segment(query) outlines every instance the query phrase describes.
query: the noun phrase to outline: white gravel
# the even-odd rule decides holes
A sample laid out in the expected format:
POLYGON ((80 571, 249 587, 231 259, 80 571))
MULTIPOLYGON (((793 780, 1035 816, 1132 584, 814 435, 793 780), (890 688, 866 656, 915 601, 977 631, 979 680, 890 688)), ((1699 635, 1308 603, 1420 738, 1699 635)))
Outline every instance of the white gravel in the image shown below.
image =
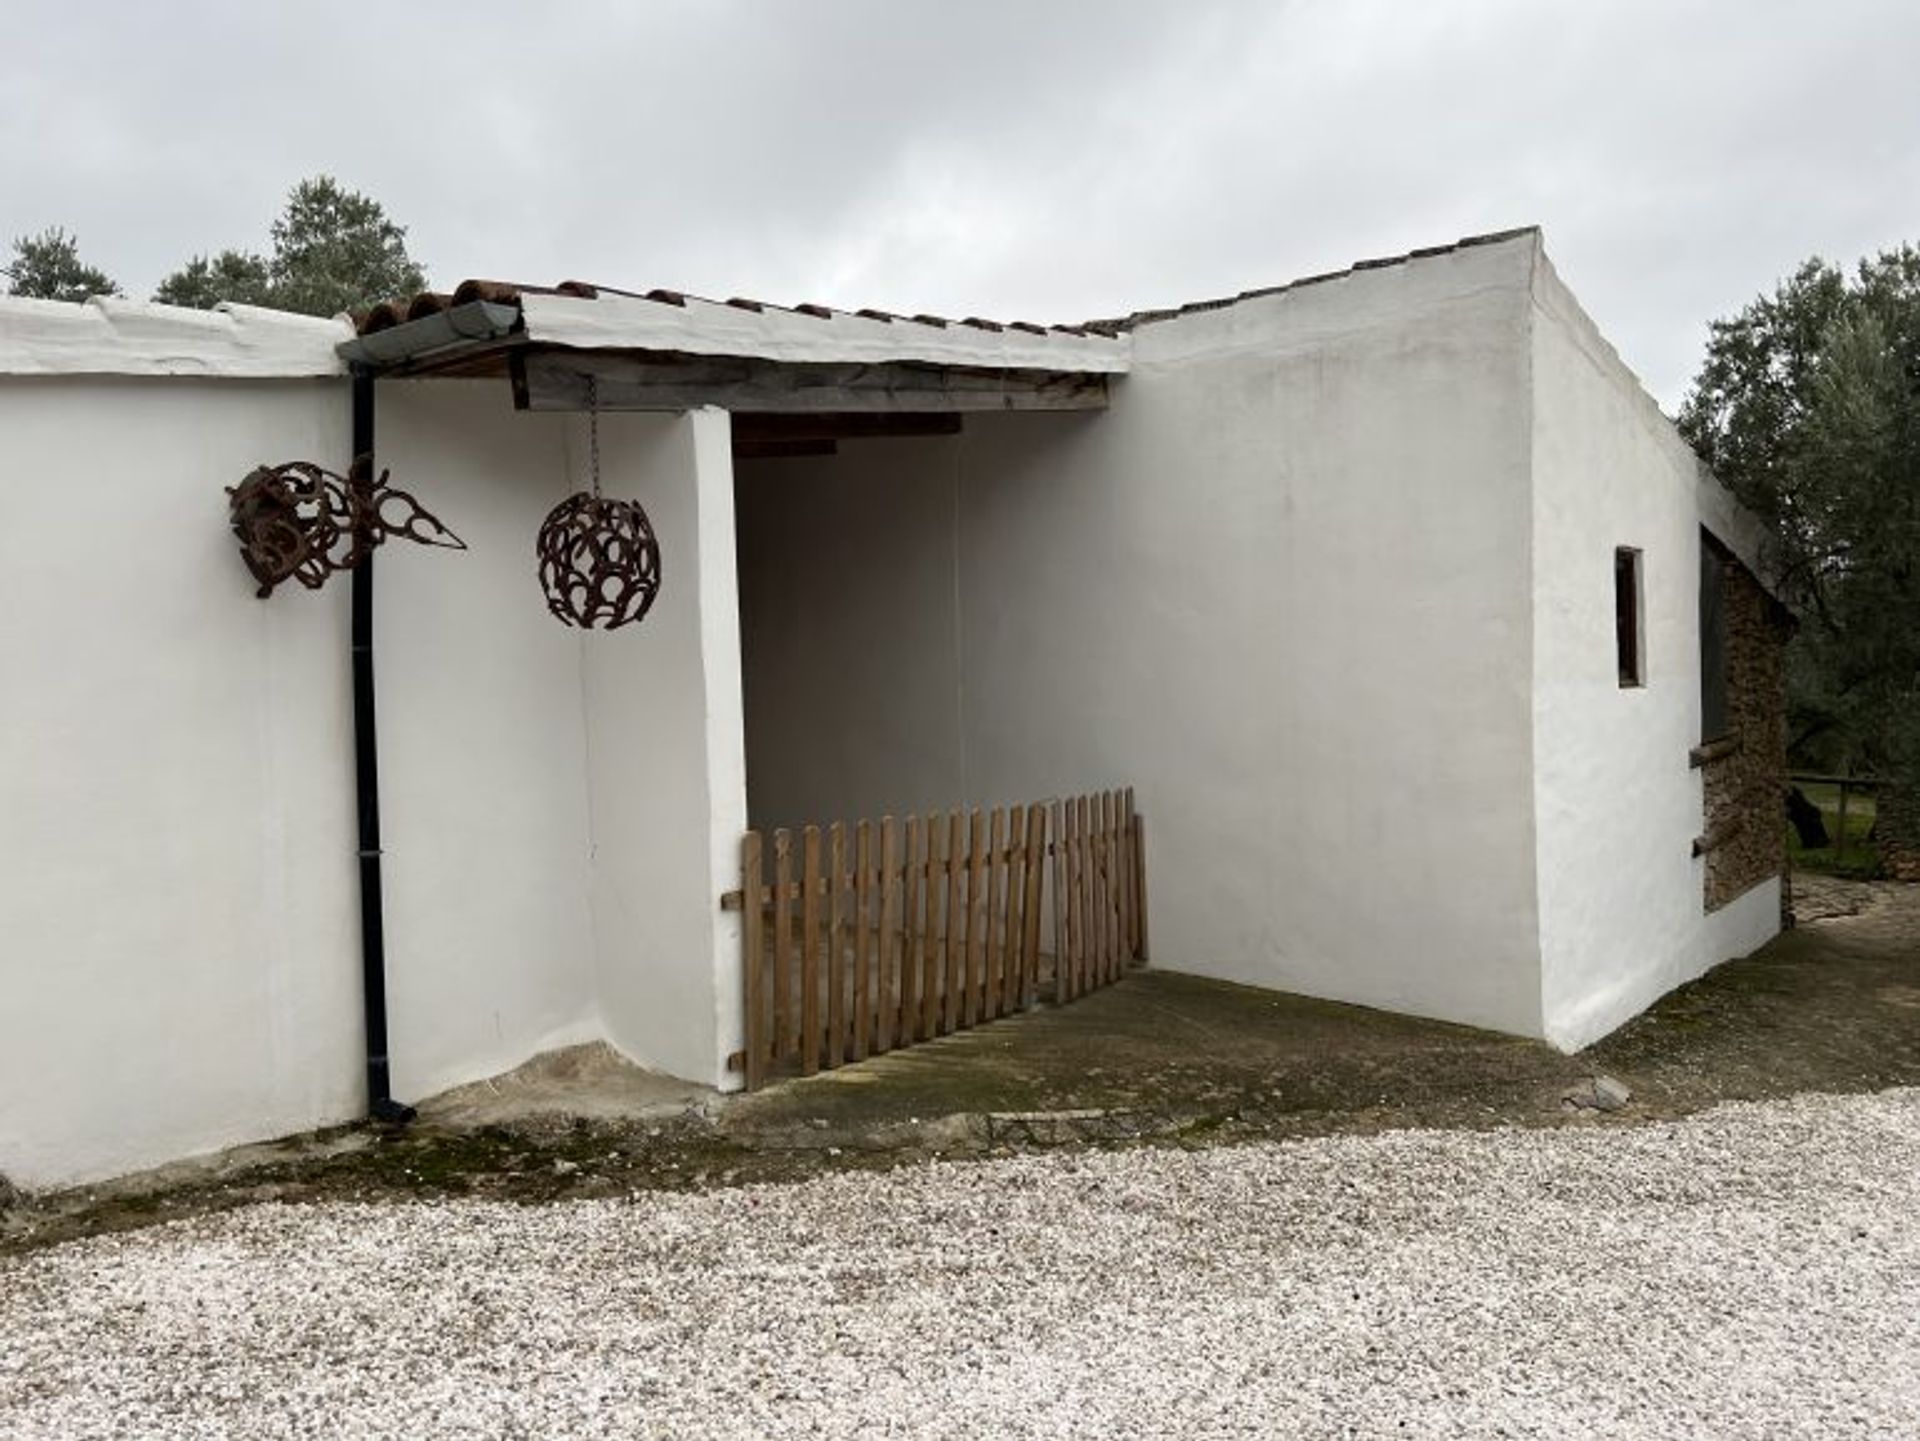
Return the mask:
POLYGON ((801 1185, 524 1208, 494 1204, 262 1206, 0 1262, 0 1436, 1326 1436, 1910 1436, 1920 1434, 1920 1090, 1870 1096, 1731 1106, 1680 1124, 1486 1133, 1417 1132, 1213 1151, 1070 1155, 837 1176, 801 1185))

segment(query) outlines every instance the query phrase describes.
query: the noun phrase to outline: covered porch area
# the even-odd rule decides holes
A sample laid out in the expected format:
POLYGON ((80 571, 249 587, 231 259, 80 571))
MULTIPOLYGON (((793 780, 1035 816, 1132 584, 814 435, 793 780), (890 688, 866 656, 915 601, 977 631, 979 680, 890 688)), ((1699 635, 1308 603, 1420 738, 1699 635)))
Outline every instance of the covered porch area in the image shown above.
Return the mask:
POLYGON ((601 291, 476 287, 367 325, 351 355, 424 398, 450 378, 508 384, 515 425, 558 435, 563 486, 639 501, 659 540, 659 605, 641 624, 583 641, 580 651, 593 994, 608 1039, 639 1062, 725 1087, 839 1064, 1022 1009, 1040 994, 1064 1000, 1116 978, 1144 950, 1137 814, 1117 775, 1011 773, 982 759, 998 744, 967 704, 969 570, 962 535, 969 496, 1010 494, 1016 468, 992 460, 999 450, 1029 458, 1098 422, 1128 349, 1118 335, 601 291))

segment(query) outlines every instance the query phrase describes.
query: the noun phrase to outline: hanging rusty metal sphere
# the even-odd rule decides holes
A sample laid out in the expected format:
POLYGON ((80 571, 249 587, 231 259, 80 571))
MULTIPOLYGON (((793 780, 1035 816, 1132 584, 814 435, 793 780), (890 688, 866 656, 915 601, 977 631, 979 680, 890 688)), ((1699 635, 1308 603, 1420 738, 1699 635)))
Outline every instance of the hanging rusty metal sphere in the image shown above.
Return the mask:
POLYGON ((611 629, 641 620, 654 602, 661 583, 661 557, 658 542, 646 512, 637 502, 609 499, 581 491, 560 503, 546 518, 537 537, 536 550, 540 580, 550 610, 561 622, 578 627, 611 629))

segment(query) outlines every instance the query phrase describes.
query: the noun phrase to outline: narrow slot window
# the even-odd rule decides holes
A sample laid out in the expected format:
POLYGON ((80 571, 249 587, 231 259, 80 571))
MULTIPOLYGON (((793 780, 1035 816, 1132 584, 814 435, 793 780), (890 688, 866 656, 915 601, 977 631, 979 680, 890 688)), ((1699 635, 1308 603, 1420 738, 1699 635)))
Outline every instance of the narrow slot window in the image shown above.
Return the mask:
POLYGON ((1615 550, 1614 570, 1618 682, 1621 688, 1642 687, 1645 683, 1642 567, 1642 553, 1638 548, 1620 547, 1615 550))
POLYGON ((1726 657, 1727 644, 1724 596, 1725 562, 1717 545, 1701 531, 1699 619, 1701 666, 1702 744, 1725 738, 1730 728, 1728 703, 1726 657))

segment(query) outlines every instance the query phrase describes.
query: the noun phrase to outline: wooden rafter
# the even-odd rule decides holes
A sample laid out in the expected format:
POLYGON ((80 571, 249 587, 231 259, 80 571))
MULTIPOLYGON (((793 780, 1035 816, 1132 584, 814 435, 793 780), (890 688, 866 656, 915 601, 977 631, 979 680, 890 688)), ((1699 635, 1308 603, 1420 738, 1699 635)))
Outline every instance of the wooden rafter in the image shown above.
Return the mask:
POLYGON ((1051 411, 1101 409, 1107 405, 1106 377, 1090 374, 968 369, 910 364, 828 364, 704 356, 554 350, 523 352, 514 355, 515 402, 521 409, 576 412, 586 409, 589 379, 594 383, 596 405, 602 410, 676 411, 716 405, 738 414, 971 413, 1017 410, 1051 411))

